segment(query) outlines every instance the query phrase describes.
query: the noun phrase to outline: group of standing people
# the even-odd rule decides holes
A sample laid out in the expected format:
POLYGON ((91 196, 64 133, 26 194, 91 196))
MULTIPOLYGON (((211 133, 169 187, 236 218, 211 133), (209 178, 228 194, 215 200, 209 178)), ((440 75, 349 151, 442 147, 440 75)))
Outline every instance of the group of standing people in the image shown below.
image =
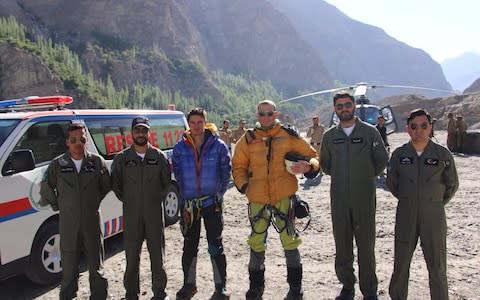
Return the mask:
MULTIPOLYGON (((384 170, 389 160, 384 141, 376 128, 356 118, 354 97, 347 93, 337 93, 333 99, 333 108, 341 123, 324 131, 315 115, 309 132, 310 144, 292 127, 281 123, 278 119, 280 114, 274 101, 264 100, 257 105, 257 122, 253 129, 246 129, 244 120, 240 120, 239 137, 235 137, 225 121, 219 135, 208 123, 206 111, 200 108, 192 109, 187 116, 189 128, 174 148, 172 160, 173 170, 182 197, 180 223, 184 241, 182 259, 183 285, 176 294, 176 299, 191 299, 197 291, 196 266, 202 218, 204 224, 213 272, 215 289, 211 299, 229 299, 227 288, 227 263, 222 240, 224 198, 232 173, 235 186, 248 200, 248 216, 252 230, 247 240, 250 250, 248 272, 250 284, 245 299, 262 299, 265 286, 265 252, 267 248, 267 231, 271 224, 278 233, 285 255, 289 288, 284 300, 303 299, 303 265, 299 249, 302 240, 294 225, 298 185, 296 174, 303 174, 308 178, 314 178, 322 170, 331 177, 330 197, 335 253, 335 271, 342 288, 335 300, 354 300, 356 277, 354 271, 354 238, 357 246, 360 290, 366 300, 378 300, 378 281, 376 275, 375 249, 376 179, 384 170), (221 140, 222 132, 237 144, 232 158, 228 143, 221 140), (295 162, 287 169, 285 157, 296 156, 295 162)), ((60 210, 60 224, 62 264, 64 270, 59 298, 68 299, 75 297, 78 286, 78 261, 82 244, 87 255, 92 299, 106 299, 108 282, 102 275, 103 252, 98 212, 99 203, 111 188, 123 203, 125 252, 127 263, 124 279, 127 300, 139 298, 139 266, 141 245, 146 239, 151 261, 153 299, 168 299, 166 292, 167 277, 163 262, 165 246, 162 198, 172 177, 165 153, 148 143, 150 125, 146 117, 137 117, 132 122, 133 144, 115 157, 110 174, 102 157, 86 152, 87 134, 82 124, 71 124, 66 142, 69 150, 50 164, 41 185, 41 196, 56 210, 60 210)), ((432 299, 448 299, 446 272, 446 224, 444 206, 453 196, 458 187, 458 179, 453 158, 448 150, 429 139, 432 128, 430 115, 424 109, 410 112, 406 125, 411 140, 395 150, 389 162, 387 184, 391 192, 399 200, 396 214, 394 268, 389 290, 392 299, 407 299, 409 265, 419 237, 427 263, 432 299)))
POLYGON ((467 128, 467 124, 463 119, 463 115, 457 115, 456 119, 454 118, 453 113, 449 112, 447 116, 448 120, 447 127, 447 145, 448 149, 452 152, 458 152, 462 153, 464 150, 464 139, 467 128))

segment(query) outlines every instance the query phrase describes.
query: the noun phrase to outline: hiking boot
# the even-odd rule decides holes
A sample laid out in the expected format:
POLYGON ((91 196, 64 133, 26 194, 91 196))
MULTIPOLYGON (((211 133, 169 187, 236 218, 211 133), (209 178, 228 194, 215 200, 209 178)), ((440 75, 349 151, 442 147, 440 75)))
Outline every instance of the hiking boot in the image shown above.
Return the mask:
POLYGON ((300 292, 300 293, 289 290, 284 300, 303 300, 303 291, 300 292))
POLYGON ((230 298, 230 293, 227 292, 225 288, 220 288, 222 289, 216 289, 212 296, 211 296, 210 300, 229 300, 230 298))
POLYGON ((176 300, 188 300, 192 298, 197 292, 197 290, 196 286, 187 284, 185 284, 176 294, 176 300))
POLYGON ((355 291, 354 289, 350 289, 343 287, 339 294, 336 296, 335 300, 352 300, 354 299, 355 291))
POLYGON ((246 296, 246 300, 262 300, 263 298, 264 288, 263 286, 261 287, 251 288, 247 291, 246 296))

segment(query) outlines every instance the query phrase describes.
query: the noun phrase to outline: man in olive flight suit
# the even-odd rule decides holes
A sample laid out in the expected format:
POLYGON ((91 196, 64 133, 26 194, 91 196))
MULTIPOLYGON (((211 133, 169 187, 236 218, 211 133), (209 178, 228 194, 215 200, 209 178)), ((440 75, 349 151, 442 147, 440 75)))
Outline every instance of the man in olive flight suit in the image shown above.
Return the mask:
POLYGON ((353 238, 355 238, 358 250, 359 282, 361 291, 365 299, 377 299, 377 293, 378 283, 375 270, 376 266, 374 249, 375 247, 376 177, 383 172, 388 160, 388 155, 381 137, 376 128, 355 117, 355 104, 353 96, 347 93, 337 93, 333 100, 335 112, 340 120, 340 124, 327 130, 324 135, 320 152, 322 168, 326 174, 331 175, 331 186, 330 190, 332 223, 336 249, 335 268, 337 276, 343 287, 336 299, 341 300, 354 298, 355 291, 354 286, 356 280, 353 265, 354 258, 353 249, 353 238))
POLYGON ((118 154, 114 159, 112 166, 112 188, 117 196, 123 203, 124 233, 124 242, 127 266, 124 277, 124 284, 126 291, 126 300, 137 299, 140 291, 139 284, 139 268, 141 248, 144 240, 146 240, 151 262, 153 299, 168 299, 165 290, 167 282, 167 277, 163 261, 165 244, 164 233, 163 200, 171 180, 171 171, 165 154, 160 150, 149 143, 150 129, 149 121, 146 117, 140 116, 133 119, 131 129, 133 144, 118 154))
POLYGON ((61 259, 63 271, 60 292, 60 299, 75 299, 78 288, 79 264, 80 252, 83 247, 86 256, 89 273, 91 299, 106 299, 108 282, 102 275, 102 267, 104 254, 103 249, 103 243, 98 210, 101 201, 110 190, 110 176, 103 158, 86 150, 87 136, 84 124, 75 123, 70 125, 66 142, 68 149, 66 153, 52 160, 42 180, 40 193, 42 198, 42 203, 49 203, 54 211, 59 210, 59 222, 61 259))
POLYGON ((459 183, 454 160, 449 150, 429 139, 430 132, 432 127, 430 115, 424 110, 418 109, 411 112, 407 120, 407 130, 411 138, 409 142, 401 146, 394 151, 389 165, 387 176, 387 184, 391 192, 399 200, 396 214, 394 267, 389 289, 392 300, 407 299, 410 263, 419 237, 429 273, 429 282, 431 299, 440 300, 448 299, 448 291, 446 271, 446 235, 447 229, 445 211, 444 207, 454 195, 458 187, 459 183))

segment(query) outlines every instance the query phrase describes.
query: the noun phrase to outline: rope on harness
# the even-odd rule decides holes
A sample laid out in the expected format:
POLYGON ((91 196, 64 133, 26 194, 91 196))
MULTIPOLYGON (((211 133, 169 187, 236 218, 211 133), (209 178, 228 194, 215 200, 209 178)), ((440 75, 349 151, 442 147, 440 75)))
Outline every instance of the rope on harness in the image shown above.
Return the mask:
POLYGON ((271 224, 275 230, 279 233, 283 232, 287 226, 289 222, 288 218, 288 214, 283 213, 279 209, 272 205, 268 204, 263 206, 255 216, 252 215, 251 206, 249 203, 248 208, 248 212, 250 224, 253 232, 257 234, 262 234, 266 232, 271 224), (267 224, 263 231, 257 231, 255 228, 255 224, 261 219, 265 220, 267 224), (278 220, 284 221, 284 225, 281 227, 278 226, 278 220))

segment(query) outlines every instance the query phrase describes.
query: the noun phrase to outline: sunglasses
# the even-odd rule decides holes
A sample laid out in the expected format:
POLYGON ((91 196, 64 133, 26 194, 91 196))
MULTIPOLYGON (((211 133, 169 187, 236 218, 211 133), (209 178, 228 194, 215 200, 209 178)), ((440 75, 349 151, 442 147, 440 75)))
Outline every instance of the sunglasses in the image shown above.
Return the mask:
POLYGON ((347 102, 345 103, 339 103, 335 104, 335 108, 338 110, 340 110, 344 108, 344 107, 348 109, 352 108, 353 107, 353 103, 351 102, 347 102))
POLYGON ((428 128, 428 123, 426 122, 419 124, 414 123, 410 123, 409 125, 412 130, 416 130, 416 129, 420 128, 424 130, 428 128))
POLYGON ((262 117, 268 116, 269 117, 273 116, 274 115, 274 111, 270 111, 264 112, 265 111, 262 111, 258 112, 258 115, 262 117))
POLYGON ((82 143, 80 144, 85 144, 86 142, 86 138, 84 137, 78 137, 80 138, 74 137, 70 137, 69 140, 70 144, 74 144, 78 142, 82 143))
POLYGON ((137 126, 139 127, 136 127, 132 130, 136 133, 138 133, 147 134, 149 130, 148 128, 141 126, 137 126))

